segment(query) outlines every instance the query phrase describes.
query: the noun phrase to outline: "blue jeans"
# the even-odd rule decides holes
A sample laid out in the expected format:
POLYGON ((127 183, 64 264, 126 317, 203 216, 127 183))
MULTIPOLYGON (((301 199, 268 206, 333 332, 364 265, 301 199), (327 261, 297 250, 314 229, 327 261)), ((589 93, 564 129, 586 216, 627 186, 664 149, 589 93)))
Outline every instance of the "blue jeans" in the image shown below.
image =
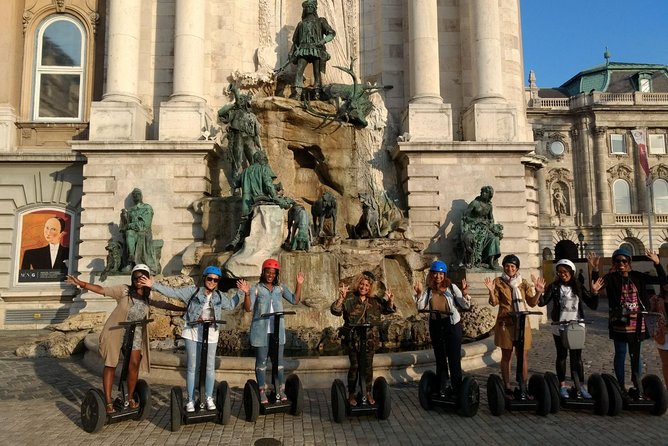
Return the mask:
MULTIPOLYGON (((271 335, 268 334, 267 346, 260 347, 256 347, 256 357, 255 368, 256 380, 260 389, 266 388, 266 379, 267 361, 268 357, 272 351, 271 335)), ((284 344, 279 344, 277 355, 277 364, 272 364, 273 367, 277 369, 276 375, 275 390, 278 391, 284 384, 284 367, 283 360, 284 344)))
POLYGON ((637 387, 639 377, 642 373, 642 364, 640 358, 641 342, 637 340, 629 342, 614 340, 614 369, 615 375, 620 386, 624 387, 625 379, 625 362, 628 345, 629 355, 630 353, 632 378, 633 385, 637 387))
MULTIPOLYGON (((186 381, 188 401, 194 401, 195 389, 195 383, 198 376, 200 367, 202 342, 185 339, 187 366, 186 381)), ((205 384, 205 393, 206 397, 211 397, 213 393, 215 377, 215 372, 216 344, 209 343, 207 353, 206 377, 205 384)), ((200 399, 202 399, 202 395, 199 395, 200 399)))

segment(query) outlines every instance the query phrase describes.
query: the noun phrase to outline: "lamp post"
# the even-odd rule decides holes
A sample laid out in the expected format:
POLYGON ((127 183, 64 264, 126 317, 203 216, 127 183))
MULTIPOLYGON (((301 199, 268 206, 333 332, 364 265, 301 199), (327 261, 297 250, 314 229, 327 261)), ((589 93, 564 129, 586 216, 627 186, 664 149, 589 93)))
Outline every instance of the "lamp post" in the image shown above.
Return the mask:
POLYGON ((584 242, 585 237, 583 233, 579 232, 577 236, 579 249, 580 257, 583 258, 586 256, 586 251, 588 244, 584 242))

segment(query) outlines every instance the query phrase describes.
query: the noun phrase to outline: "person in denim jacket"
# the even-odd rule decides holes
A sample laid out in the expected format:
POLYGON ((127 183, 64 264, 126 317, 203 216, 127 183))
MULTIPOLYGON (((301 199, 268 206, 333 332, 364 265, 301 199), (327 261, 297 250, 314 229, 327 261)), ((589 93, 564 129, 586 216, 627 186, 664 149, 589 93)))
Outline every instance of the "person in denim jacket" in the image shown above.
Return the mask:
MULTIPOLYGON (((296 306, 300 301, 303 282, 305 277, 302 272, 297 273, 296 280, 296 286, 294 294, 284 284, 280 284, 279 279, 280 264, 276 259, 268 259, 263 262, 260 282, 251 288, 246 282, 239 287, 245 293, 244 304, 245 312, 253 312, 250 330, 250 343, 256 350, 255 374, 258 385, 260 389, 260 400, 262 404, 268 404, 266 380, 267 359, 270 353, 271 337, 274 332, 273 318, 262 318, 261 314, 283 311, 282 298, 296 306)), ((281 322, 279 332, 279 345, 277 355, 277 363, 278 374, 275 385, 277 397, 282 401, 287 401, 285 390, 283 354, 286 339, 285 334, 285 325, 281 322)))
MULTIPOLYGON (((180 299, 187 304, 186 311, 184 316, 185 324, 181 336, 185 340, 187 369, 186 378, 187 395, 186 412, 195 412, 195 378, 199 373, 200 357, 203 341, 203 325, 190 326, 189 323, 201 320, 220 320, 222 316, 222 310, 231 310, 238 305, 243 295, 241 289, 246 282, 242 280, 237 281, 238 293, 231 297, 216 289, 222 273, 218 266, 208 266, 203 273, 204 287, 199 287, 195 285, 179 288, 174 288, 155 282, 149 278, 143 277, 141 285, 150 287, 164 296, 180 299)), ((209 327, 206 371, 205 398, 207 410, 215 410, 216 406, 213 397, 213 393, 215 377, 215 360, 219 334, 218 326, 214 324, 209 327)))

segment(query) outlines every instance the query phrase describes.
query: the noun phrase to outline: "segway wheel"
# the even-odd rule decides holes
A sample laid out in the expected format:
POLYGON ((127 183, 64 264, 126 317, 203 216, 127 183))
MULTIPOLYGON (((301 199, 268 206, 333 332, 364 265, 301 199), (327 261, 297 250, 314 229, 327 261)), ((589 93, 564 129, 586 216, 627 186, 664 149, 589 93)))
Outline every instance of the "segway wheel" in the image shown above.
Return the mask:
POLYGON ((668 407, 668 398, 665 387, 658 376, 654 375, 646 375, 642 380, 642 384, 645 396, 654 402, 654 405, 650 411, 651 414, 659 416, 664 414, 668 407))
POLYGON ((285 391, 287 396, 291 403, 290 414, 297 416, 301 415, 303 411, 303 387, 301 382, 299 378, 296 374, 290 374, 286 380, 285 387, 285 391))
POLYGON ((480 397, 480 393, 479 386, 475 378, 469 376, 465 376, 462 381, 462 382, 458 397, 458 406, 459 404, 458 412, 461 416, 472 417, 476 415, 479 409, 480 397))
POLYGON ((179 387, 172 387, 170 394, 170 411, 171 415, 170 422, 171 420, 170 429, 172 432, 176 432, 180 430, 182 424, 184 407, 183 402, 183 398, 182 389, 179 387))
POLYGON ((89 433, 95 433, 100 431, 106 422, 106 411, 104 398, 101 392, 96 389, 90 389, 86 394, 81 405, 81 418, 83 429, 89 433))
POLYGON ((435 390, 438 382, 437 375, 433 371, 429 370, 424 372, 420 380, 418 390, 419 402, 422 408, 426 410, 432 410, 433 406, 431 396, 435 390))
POLYGON ((244 396, 243 403, 246 417, 246 421, 252 422, 256 421, 259 415, 260 404, 259 395, 259 388, 257 382, 253 380, 248 380, 244 387, 244 396))
POLYGON ((141 421, 149 417, 152 412, 152 408, 151 395, 150 387, 146 381, 140 378, 137 382, 135 390, 135 398, 139 403, 139 411, 136 420, 141 421))
POLYGON ((332 383, 331 390, 331 399, 333 419, 337 423, 341 423, 345 417, 346 413, 346 394, 345 387, 342 381, 337 379, 332 383))
POLYGON ((608 392, 604 381, 600 374, 592 374, 589 378, 587 384, 588 389, 595 403, 594 408, 594 413, 597 415, 607 415, 610 406, 608 392))
POLYGON ((384 377, 379 377, 374 381, 373 388, 373 396, 377 405, 377 418, 381 420, 385 420, 390 417, 391 409, 391 398, 389 385, 384 377))
POLYGON ((546 372, 544 376, 545 381, 547 384, 550 397, 550 413, 554 414, 558 412, 560 408, 560 404, 559 383, 558 377, 554 373, 550 372, 546 372))
POLYGON ((497 374, 491 374, 487 381, 487 396, 489 408, 492 415, 497 416, 503 415, 506 410, 506 405, 503 381, 497 374))
POLYGON ((529 380, 528 390, 529 394, 533 396, 536 403, 536 408, 535 413, 541 416, 545 416, 550 412, 551 404, 550 393, 546 381, 542 375, 534 374, 529 380))
POLYGON ((223 381, 218 384, 216 394, 217 422, 222 425, 228 424, 231 414, 231 399, 229 393, 229 384, 225 381, 223 381))
POLYGON ((609 374, 602 374, 601 377, 605 384, 606 389, 608 396, 608 406, 607 415, 612 416, 617 416, 621 411, 623 407, 622 393, 618 382, 615 377, 609 374))

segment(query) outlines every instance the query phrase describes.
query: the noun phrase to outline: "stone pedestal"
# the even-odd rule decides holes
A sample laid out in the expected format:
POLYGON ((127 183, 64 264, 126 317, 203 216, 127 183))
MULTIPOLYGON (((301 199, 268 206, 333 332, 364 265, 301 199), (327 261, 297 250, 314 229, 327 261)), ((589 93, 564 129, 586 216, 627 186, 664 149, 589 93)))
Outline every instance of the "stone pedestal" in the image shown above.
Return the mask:
POLYGON ((8 104, 0 104, 0 152, 8 152, 13 150, 16 145, 16 128, 15 124, 16 120, 16 114, 14 108, 8 104))
POLYGON ((517 133, 518 125, 518 120, 517 111, 512 105, 497 103, 477 103, 468 108, 463 114, 462 120, 464 135, 464 140, 470 141, 487 142, 508 142, 517 141, 519 136, 517 133))
POLYGON ((159 133, 159 140, 170 141, 178 141, 183 140, 190 141, 202 139, 206 139, 204 135, 209 129, 213 122, 211 116, 207 116, 207 106, 205 102, 186 102, 170 101, 168 102, 162 102, 160 108, 159 133))
POLYGON ((102 101, 91 103, 91 110, 89 140, 94 141, 140 141, 146 139, 147 126, 150 120, 148 112, 138 103, 128 102, 102 101))
POLYGON ((404 113, 402 127, 404 133, 408 133, 410 141, 453 141, 452 128, 452 112, 450 104, 426 103, 422 103, 410 103, 404 113))

